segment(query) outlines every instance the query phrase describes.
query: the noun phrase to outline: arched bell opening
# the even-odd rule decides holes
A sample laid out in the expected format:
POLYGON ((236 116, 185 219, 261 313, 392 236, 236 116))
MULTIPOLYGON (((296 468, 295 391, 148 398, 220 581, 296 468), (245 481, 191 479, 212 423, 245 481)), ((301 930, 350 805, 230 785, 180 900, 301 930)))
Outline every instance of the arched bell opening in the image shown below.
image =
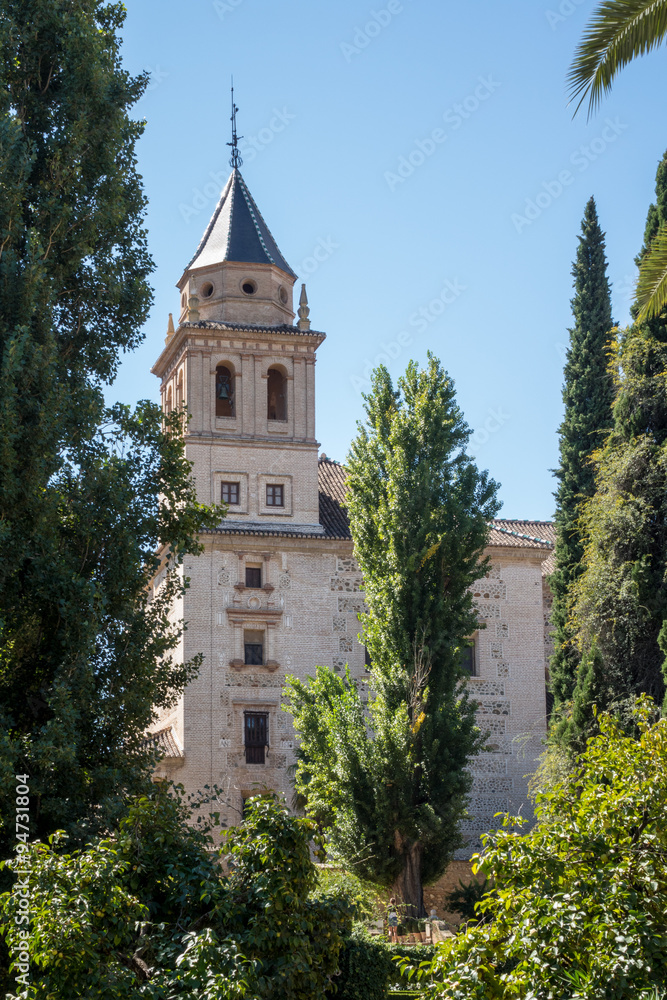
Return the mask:
POLYGON ((267 389, 267 415, 269 420, 287 421, 287 376, 278 368, 273 367, 268 370, 267 389))
POLYGON ((218 365, 216 369, 216 385, 215 389, 216 401, 216 416, 225 417, 235 417, 235 377, 233 371, 228 367, 224 365, 218 365))

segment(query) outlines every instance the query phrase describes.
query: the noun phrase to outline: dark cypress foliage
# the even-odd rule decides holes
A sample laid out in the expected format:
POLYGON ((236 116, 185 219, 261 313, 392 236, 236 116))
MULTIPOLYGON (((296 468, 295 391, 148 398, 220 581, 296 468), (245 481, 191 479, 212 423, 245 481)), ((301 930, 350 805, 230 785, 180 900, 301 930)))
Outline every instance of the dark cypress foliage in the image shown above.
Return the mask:
MULTIPOLYGON (((573 712, 565 731, 568 743, 579 749, 598 727, 593 709, 613 711, 625 725, 632 726, 632 707, 638 694, 647 693, 659 703, 665 695, 664 660, 667 643, 667 403, 667 309, 659 316, 622 332, 615 343, 610 371, 617 381, 613 412, 613 426, 595 460, 596 494, 583 506, 582 523, 586 538, 584 569, 577 583, 573 617, 583 654, 573 695, 573 712)), ((656 182, 656 203, 649 208, 644 243, 636 263, 647 253, 659 227, 667 222, 667 153, 658 167, 656 182)))
POLYGON ((554 718, 558 719, 572 697, 579 658, 571 623, 572 585, 581 572, 584 544, 579 524, 582 502, 593 495, 595 484, 591 455, 601 444, 612 423, 613 380, 608 370, 612 319, 604 234, 599 225, 595 202, 592 196, 586 205, 576 257, 572 270, 575 291, 572 307, 575 323, 570 331, 570 343, 564 373, 563 397, 565 411, 560 430, 560 464, 555 473, 558 478, 556 521, 557 530, 556 567, 550 581, 554 597, 553 614, 555 652, 551 662, 551 684, 554 697, 554 718))

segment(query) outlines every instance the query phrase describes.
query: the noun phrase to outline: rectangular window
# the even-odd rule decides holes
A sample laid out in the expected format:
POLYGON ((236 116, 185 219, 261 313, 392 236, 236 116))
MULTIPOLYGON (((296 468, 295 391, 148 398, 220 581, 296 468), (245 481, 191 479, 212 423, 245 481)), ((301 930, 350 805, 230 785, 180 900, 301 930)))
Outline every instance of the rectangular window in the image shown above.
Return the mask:
POLYGON ((245 573, 245 586, 248 588, 262 588, 261 567, 246 566, 245 573))
POLYGON ((263 647, 264 633, 260 631, 245 630, 244 635, 244 663, 247 665, 263 665, 263 647))
POLYGON ((284 485, 267 485, 266 490, 266 506, 284 507, 284 485))
POLYGON ((246 712, 244 716, 244 737, 246 764, 264 764, 266 748, 268 744, 268 715, 263 713, 254 713, 246 712))
POLYGON ((221 499, 222 503, 233 505, 239 505, 239 482, 221 482, 221 499))
POLYGON ((476 676, 475 665, 475 648, 474 643, 472 643, 463 647, 460 652, 460 665, 462 670, 470 676, 476 676))

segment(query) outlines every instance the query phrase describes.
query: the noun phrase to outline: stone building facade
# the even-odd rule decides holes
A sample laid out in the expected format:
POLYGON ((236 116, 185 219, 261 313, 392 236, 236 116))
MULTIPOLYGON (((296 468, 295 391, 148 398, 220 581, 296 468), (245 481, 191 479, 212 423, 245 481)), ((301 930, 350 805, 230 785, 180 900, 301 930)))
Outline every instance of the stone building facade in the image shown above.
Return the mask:
MULTIPOLYGON (((179 654, 186 659, 203 652, 203 666, 174 709, 154 727, 164 755, 157 773, 183 783, 188 791, 216 785, 223 790, 217 806, 228 826, 239 822, 247 796, 266 787, 291 797, 290 767, 294 762, 295 742, 290 717, 281 711, 281 690, 287 673, 306 678, 318 663, 365 680, 365 650, 358 637, 364 592, 345 513, 345 469, 318 452, 315 430, 315 354, 325 335, 312 329, 303 285, 296 319, 292 301, 296 276, 282 256, 238 170, 234 169, 198 248, 178 284, 181 295, 179 323, 170 322, 165 346, 152 371, 159 377, 164 409, 188 402, 187 450, 201 501, 227 502, 229 512, 216 531, 205 535, 203 555, 188 558, 183 570, 192 583, 174 614, 188 623, 179 654)), ((488 750, 473 762, 474 785, 468 833, 471 848, 499 810, 527 811, 527 778, 541 749, 546 726, 545 691, 546 650, 544 577, 554 544, 551 524, 496 520, 490 530, 491 569, 474 590, 480 621, 469 683, 479 706, 480 723, 492 733, 488 750)))

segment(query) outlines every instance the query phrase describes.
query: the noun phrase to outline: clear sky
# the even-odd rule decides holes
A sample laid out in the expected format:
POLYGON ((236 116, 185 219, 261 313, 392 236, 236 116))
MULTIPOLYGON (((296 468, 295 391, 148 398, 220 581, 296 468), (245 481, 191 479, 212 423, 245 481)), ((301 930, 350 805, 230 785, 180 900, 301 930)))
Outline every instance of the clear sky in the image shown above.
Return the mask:
POLYGON ((594 194, 607 245, 615 320, 627 324, 646 213, 653 196, 656 167, 667 145, 664 49, 637 61, 623 72, 593 118, 567 108, 565 78, 575 48, 594 4, 586 0, 479 0, 456 4, 443 0, 188 0, 129 0, 123 52, 129 71, 150 70, 152 83, 135 111, 148 125, 137 151, 149 204, 147 221, 153 258, 155 299, 143 346, 125 359, 108 399, 157 398, 158 383, 148 370, 162 349, 169 311, 178 313, 176 282, 195 249, 229 173, 229 78, 234 75, 244 158, 242 173, 281 250, 308 289, 313 327, 328 334, 317 356, 317 433, 324 452, 342 462, 356 428, 369 369, 382 360, 397 377, 412 357, 422 363, 431 348, 454 378, 460 405, 474 433, 472 451, 501 485, 502 517, 551 518, 563 365, 571 318, 572 266, 585 203, 594 194))

